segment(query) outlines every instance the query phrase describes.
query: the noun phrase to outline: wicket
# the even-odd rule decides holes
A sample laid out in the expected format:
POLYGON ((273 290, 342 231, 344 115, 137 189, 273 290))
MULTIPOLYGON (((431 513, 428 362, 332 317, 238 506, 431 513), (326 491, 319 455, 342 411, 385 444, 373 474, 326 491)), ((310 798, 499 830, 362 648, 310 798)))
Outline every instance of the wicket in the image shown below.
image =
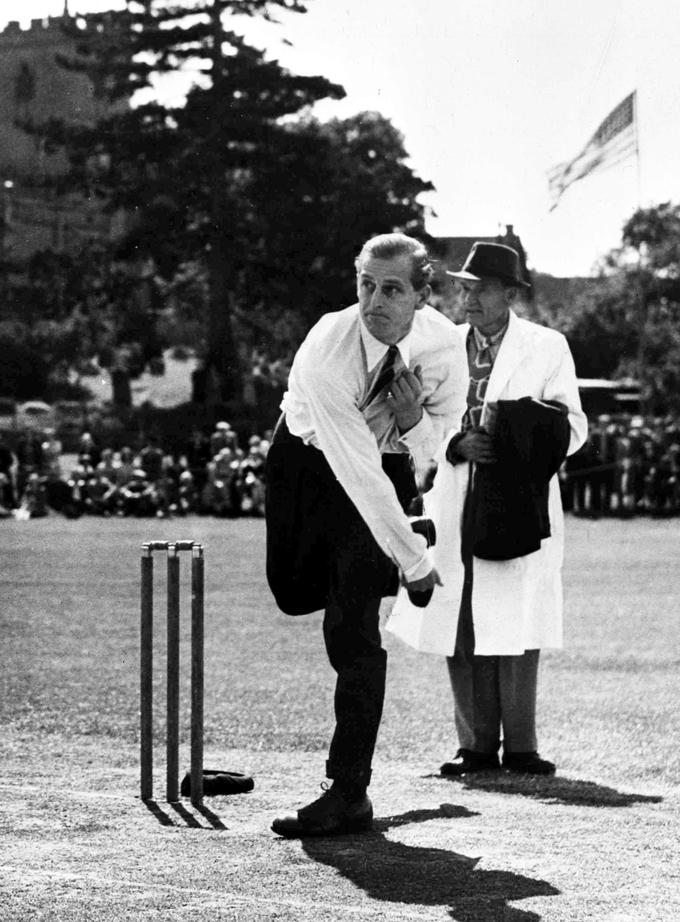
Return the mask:
POLYGON ((179 800, 179 716, 180 680, 180 551, 191 551, 191 751, 190 766, 191 788, 191 802, 196 806, 201 806, 203 795, 204 617, 204 567, 203 546, 193 541, 153 541, 142 544, 141 559, 140 755, 141 768, 140 789, 142 801, 153 799, 153 551, 167 551, 167 672, 166 735, 166 800, 171 803, 179 800))

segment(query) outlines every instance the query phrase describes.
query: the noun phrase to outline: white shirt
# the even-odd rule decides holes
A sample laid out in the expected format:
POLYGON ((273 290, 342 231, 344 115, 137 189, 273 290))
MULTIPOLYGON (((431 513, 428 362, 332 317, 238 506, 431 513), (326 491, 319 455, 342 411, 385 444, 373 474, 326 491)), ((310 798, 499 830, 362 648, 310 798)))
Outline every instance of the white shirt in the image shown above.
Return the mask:
POLYGON ((468 369, 464 343, 452 322, 428 305, 416 311, 410 333, 397 344, 400 352, 398 368, 421 366, 423 385, 423 417, 412 429, 400 436, 393 414, 382 396, 362 409, 388 348, 372 336, 362 322, 358 304, 344 310, 324 315, 314 326, 299 349, 292 366, 287 391, 281 404, 290 432, 322 451, 334 474, 362 516, 382 550, 397 564, 407 581, 421 579, 432 567, 423 537, 414 534, 386 474, 382 471, 380 455, 387 452, 409 452, 421 469, 430 462, 446 433, 459 426, 466 404, 468 369))

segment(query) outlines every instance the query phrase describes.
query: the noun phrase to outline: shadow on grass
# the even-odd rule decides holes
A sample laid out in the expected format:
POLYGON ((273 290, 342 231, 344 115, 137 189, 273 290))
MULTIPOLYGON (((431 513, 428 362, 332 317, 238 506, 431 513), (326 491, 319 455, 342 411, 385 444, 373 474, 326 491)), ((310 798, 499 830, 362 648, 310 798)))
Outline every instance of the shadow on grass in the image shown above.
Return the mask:
POLYGON ((437 774, 424 776, 428 778, 440 778, 443 782, 457 784, 471 790, 479 790, 530 797, 550 803, 558 803, 579 806, 608 807, 627 807, 639 803, 659 803, 663 800, 662 796, 620 792, 615 789, 588 781, 570 779, 558 776, 546 777, 487 772, 458 778, 448 778, 437 774))
POLYGON ((375 820, 373 833, 322 838, 301 839, 302 848, 311 859, 332 867, 372 898, 384 902, 446 907, 454 922, 538 922, 541 917, 535 913, 510 906, 510 902, 533 897, 558 895, 559 891, 549 883, 511 872, 475 869, 479 859, 445 849, 408 845, 390 840, 384 834, 390 829, 420 822, 478 815, 453 804, 443 804, 439 809, 415 810, 399 815, 375 820))
POLYGON ((144 799, 143 803, 149 811, 158 821, 162 826, 184 826, 192 828, 226 830, 227 828, 217 814, 204 805, 193 808, 208 821, 208 825, 203 824, 197 816, 189 810, 180 802, 164 804, 168 812, 161 807, 157 801, 144 799))

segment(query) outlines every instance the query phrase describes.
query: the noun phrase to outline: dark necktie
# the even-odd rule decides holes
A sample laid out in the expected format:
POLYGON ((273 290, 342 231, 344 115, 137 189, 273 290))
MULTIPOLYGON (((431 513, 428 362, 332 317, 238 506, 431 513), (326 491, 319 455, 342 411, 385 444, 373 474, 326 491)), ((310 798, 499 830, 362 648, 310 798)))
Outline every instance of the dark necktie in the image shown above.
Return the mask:
POLYGON ((371 404, 385 387, 392 383, 395 375, 395 365, 399 352, 397 345, 390 345, 384 359, 379 373, 364 404, 365 407, 371 404))

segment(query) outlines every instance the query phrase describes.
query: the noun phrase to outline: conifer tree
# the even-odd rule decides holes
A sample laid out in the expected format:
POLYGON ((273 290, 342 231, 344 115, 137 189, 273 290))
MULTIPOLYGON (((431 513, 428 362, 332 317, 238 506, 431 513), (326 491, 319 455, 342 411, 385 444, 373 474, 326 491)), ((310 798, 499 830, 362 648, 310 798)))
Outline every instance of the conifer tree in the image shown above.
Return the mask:
POLYGON ((167 0, 127 0, 124 11, 88 16, 88 28, 74 33, 78 56, 62 64, 90 75, 95 91, 114 103, 133 98, 134 92, 153 86, 156 79, 187 70, 195 76, 186 96, 172 105, 156 101, 116 107, 94 125, 66 125, 55 120, 41 127, 48 146, 65 146, 71 161, 70 180, 88 195, 100 195, 111 209, 122 208, 136 219, 127 242, 127 255, 141 259, 152 257, 162 272, 169 274, 183 261, 199 258, 207 267, 209 298, 204 377, 206 398, 217 404, 239 397, 241 378, 233 322, 235 299, 249 228, 255 218, 243 193, 261 167, 275 157, 286 130, 283 121, 325 98, 342 98, 345 90, 322 77, 295 76, 229 28, 235 15, 273 18, 276 11, 304 13, 306 8, 296 0, 203 0, 173 4, 167 0))

